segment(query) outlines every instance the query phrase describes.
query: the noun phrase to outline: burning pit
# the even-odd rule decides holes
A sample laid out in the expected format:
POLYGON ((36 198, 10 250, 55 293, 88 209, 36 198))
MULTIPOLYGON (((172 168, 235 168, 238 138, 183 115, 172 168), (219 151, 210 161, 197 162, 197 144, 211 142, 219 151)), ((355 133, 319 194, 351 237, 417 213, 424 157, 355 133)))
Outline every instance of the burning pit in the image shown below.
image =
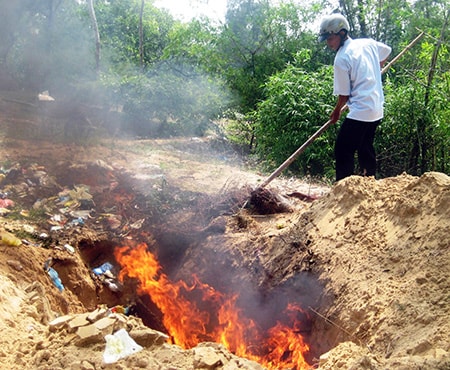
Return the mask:
MULTIPOLYGON (((89 239, 79 240, 78 245, 82 259, 91 271, 97 266, 109 263, 114 280, 99 276, 94 277, 102 286, 100 294, 103 303, 109 306, 121 305, 127 307, 128 312, 140 317, 147 326, 168 334, 171 343, 189 350, 204 342, 214 342, 222 345, 233 354, 257 362, 268 369, 290 368, 305 369, 321 354, 314 348, 312 330, 314 318, 310 307, 318 307, 322 289, 312 273, 313 255, 302 241, 291 242, 293 253, 303 255, 303 260, 294 276, 271 275, 258 261, 259 243, 246 245, 247 250, 240 250, 227 235, 245 237, 252 229, 247 225, 260 217, 249 210, 239 209, 249 194, 248 188, 233 188, 216 195, 195 194, 166 185, 165 193, 157 196, 149 190, 145 195, 135 189, 143 189, 142 181, 147 181, 148 177, 107 171, 103 174, 114 184, 114 188, 93 197, 97 209, 111 208, 112 204, 121 211, 122 219, 128 219, 127 224, 121 222, 119 227, 110 221, 111 215, 101 221, 110 228, 109 240, 93 241, 89 239), (137 227, 134 220, 145 220, 137 227), (244 218, 248 219, 245 226, 241 223, 244 218), (159 211, 164 200, 166 205, 159 211)), ((78 171, 76 178, 91 177, 78 171)))
MULTIPOLYGON (((117 304, 117 296, 120 295, 121 304, 128 306, 131 312, 142 319, 147 326, 166 333, 169 337, 169 342, 185 349, 191 349, 204 342, 214 342, 222 345, 233 354, 256 362, 268 369, 308 369, 310 365, 320 354, 311 345, 313 336, 311 332, 315 318, 311 311, 311 306, 317 307, 323 290, 311 272, 312 254, 305 249, 304 266, 300 265, 297 275, 285 279, 267 274, 254 258, 246 258, 240 251, 229 247, 225 230, 236 228, 236 232, 242 232, 239 219, 250 215, 233 216, 230 208, 228 221, 224 220, 224 201, 220 204, 218 212, 211 206, 204 208, 205 200, 201 199, 188 210, 184 209, 180 216, 177 212, 155 226, 141 230, 125 245, 82 245, 80 251, 87 264, 93 266, 112 260, 114 265, 113 272, 122 288, 108 305, 117 304), (210 223, 205 226, 205 220, 210 223)), ((232 205, 241 197, 235 194, 228 199, 232 205)), ((293 249, 300 249, 299 243, 293 243, 293 249)), ((248 250, 252 256, 256 250, 248 250)))

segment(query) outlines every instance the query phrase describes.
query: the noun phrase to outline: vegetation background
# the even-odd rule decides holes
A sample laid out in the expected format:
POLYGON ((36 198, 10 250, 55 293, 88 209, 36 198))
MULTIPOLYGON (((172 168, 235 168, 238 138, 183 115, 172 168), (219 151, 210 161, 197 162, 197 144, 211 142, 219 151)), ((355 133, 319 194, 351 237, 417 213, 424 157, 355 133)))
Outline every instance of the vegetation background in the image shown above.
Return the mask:
MULTIPOLYGON (((388 71, 384 78, 386 101, 385 117, 376 137, 379 177, 393 176, 405 172, 416 176, 428 171, 450 172, 450 115, 449 0, 340 0, 336 2, 317 0, 309 2, 256 0, 228 0, 224 21, 201 17, 183 22, 174 18, 168 11, 156 7, 152 0, 14 0, 0 0, 0 80, 2 92, 25 91, 34 96, 45 91, 57 101, 66 103, 63 115, 76 118, 64 120, 63 137, 87 139, 83 127, 95 128, 96 133, 137 137, 158 137, 204 135, 214 130, 246 153, 252 155, 269 170, 276 168, 327 121, 335 100, 332 94, 332 65, 334 54, 317 42, 317 25, 323 16, 333 11, 341 11, 350 21, 352 38, 371 37, 392 46, 394 57, 423 30, 426 35, 388 71)), ((337 127, 333 126, 324 133, 288 169, 291 173, 332 179, 334 175, 333 148, 337 127)), ((57 130, 46 128, 33 137, 56 135, 57 130)), ((26 135, 26 130, 9 127, 9 135, 26 135)))

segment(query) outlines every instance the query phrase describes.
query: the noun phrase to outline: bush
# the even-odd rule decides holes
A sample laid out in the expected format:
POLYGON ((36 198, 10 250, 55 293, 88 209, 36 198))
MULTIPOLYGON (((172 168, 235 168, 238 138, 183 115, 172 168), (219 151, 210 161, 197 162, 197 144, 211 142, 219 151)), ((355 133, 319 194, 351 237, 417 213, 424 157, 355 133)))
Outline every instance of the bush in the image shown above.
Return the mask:
POLYGON ((376 148, 378 156, 378 171, 381 177, 395 176, 403 172, 419 175, 427 171, 437 171, 448 173, 450 169, 448 164, 450 132, 450 125, 448 120, 449 106, 445 84, 436 88, 429 98, 428 104, 425 103, 425 86, 415 81, 394 85, 387 81, 385 88, 386 101, 385 108, 385 116, 379 130, 376 141, 376 148))
MULTIPOLYGON (((332 66, 322 66, 316 71, 308 71, 304 66, 308 66, 309 56, 307 51, 298 53, 296 62, 290 65, 283 71, 271 77, 265 87, 266 99, 258 105, 255 124, 256 150, 259 155, 266 160, 268 165, 273 168, 279 166, 328 120, 336 99, 332 96, 333 76, 332 66)), ((325 132, 291 164, 290 170, 304 174, 332 177, 334 173, 333 156, 334 141, 336 136, 336 129, 332 127, 325 132)))

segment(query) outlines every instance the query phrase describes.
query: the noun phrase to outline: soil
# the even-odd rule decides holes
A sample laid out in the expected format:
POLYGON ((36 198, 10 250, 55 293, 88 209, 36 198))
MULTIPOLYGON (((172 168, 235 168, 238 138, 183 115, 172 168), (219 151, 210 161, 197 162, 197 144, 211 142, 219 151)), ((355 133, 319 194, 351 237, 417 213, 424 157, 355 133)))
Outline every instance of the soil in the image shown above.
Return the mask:
POLYGON ((4 369, 262 369, 262 365, 233 353, 222 345, 208 340, 190 349, 168 343, 144 345, 142 350, 111 364, 104 363, 105 338, 80 345, 69 330, 54 329, 54 320, 68 315, 73 318, 105 307, 112 312, 124 307, 130 310, 123 317, 132 333, 148 327, 165 333, 163 320, 137 280, 121 274, 116 251, 121 246, 136 247, 144 242, 156 255, 170 281, 191 281, 194 272, 201 281, 218 291, 238 294, 247 315, 263 324, 275 319, 280 308, 291 302, 299 303, 304 313, 302 334, 311 349, 305 355, 308 366, 297 368, 345 369, 450 369, 450 206, 450 177, 434 171, 415 178, 406 174, 379 180, 354 176, 330 186, 305 179, 277 178, 267 188, 278 204, 284 204, 283 212, 258 212, 247 200, 265 177, 247 168, 239 157, 222 141, 212 138, 157 140, 104 140, 86 145, 15 139, 3 135, 1 139, 0 296, 0 366, 4 369), (45 269, 50 267, 57 271, 64 287, 61 292, 56 288, 45 269), (112 263, 112 279, 92 271, 106 262, 112 263))

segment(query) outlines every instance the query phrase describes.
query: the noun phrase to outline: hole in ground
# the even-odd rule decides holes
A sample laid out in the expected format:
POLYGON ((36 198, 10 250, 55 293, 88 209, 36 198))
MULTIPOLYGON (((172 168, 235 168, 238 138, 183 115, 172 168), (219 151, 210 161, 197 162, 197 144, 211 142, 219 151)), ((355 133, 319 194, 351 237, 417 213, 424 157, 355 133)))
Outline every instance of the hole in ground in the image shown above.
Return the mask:
MULTIPOLYGON (((257 259, 244 261, 240 255, 234 254, 226 244, 226 238, 220 237, 228 225, 219 215, 228 214, 233 205, 240 204, 249 193, 243 190, 236 195, 220 196, 225 199, 200 199, 194 202, 189 195, 174 188, 158 197, 149 198, 135 192, 130 180, 126 175, 118 177, 118 186, 93 197, 98 210, 114 208, 115 212, 123 216, 122 225, 126 224, 124 220, 146 219, 141 229, 128 229, 134 240, 144 240, 162 267, 157 280, 164 274, 165 278, 178 293, 172 305, 177 308, 182 299, 195 303, 196 310, 188 321, 198 319, 206 330, 206 334, 197 335, 197 341, 215 341, 214 330, 227 328, 228 323, 239 324, 238 320, 245 318, 241 325, 246 329, 252 328, 254 322, 259 331, 247 331, 248 349, 255 355, 262 355, 269 347, 266 341, 270 336, 269 332, 280 323, 289 329, 294 339, 300 335, 311 348, 305 355, 306 362, 313 364, 319 356, 337 344, 336 340, 341 338, 336 328, 313 313, 309 308, 319 311, 324 308, 323 304, 331 304, 331 299, 324 298, 323 291, 316 278, 311 272, 298 270, 292 278, 284 280, 280 271, 267 272, 257 259), (225 319, 221 316, 228 307, 239 310, 225 319), (205 293, 215 293, 214 298, 205 299, 205 293)), ((158 304, 155 293, 141 291, 139 279, 127 277, 120 285, 116 278, 123 264, 116 261, 115 252, 123 245, 120 241, 99 240, 95 236, 90 239, 79 240, 78 247, 84 266, 84 271, 74 272, 72 266, 63 267, 69 260, 58 260, 60 274, 68 289, 76 294, 85 307, 92 308, 100 303, 112 307, 120 305, 130 308, 130 313, 140 317, 148 327, 170 334, 176 343, 176 335, 164 320, 169 314, 158 304), (92 272, 106 263, 112 263, 111 277, 92 272), (92 276, 92 282, 81 282, 83 274, 92 276)), ((97 180, 89 185, 109 187, 106 174, 104 183, 97 180)), ((292 354, 288 351, 282 351, 282 358, 287 358, 292 354)), ((80 171, 90 173, 90 169, 82 167, 80 171)), ((187 324, 183 326, 187 333, 191 331, 187 324)), ((90 179, 94 176, 90 174, 82 178, 90 179)), ((69 184, 76 180, 70 178, 69 184)), ((192 347, 197 343, 189 343, 192 347)), ((82 176, 78 173, 76 179, 82 176)))
MULTIPOLYGON (((180 301, 187 300, 193 304, 197 311, 193 312, 194 319, 203 319, 206 331, 204 336, 199 336, 200 341, 215 341, 213 335, 208 333, 214 332, 215 328, 226 325, 219 316, 219 311, 227 306, 231 300, 237 310, 236 315, 229 316, 229 320, 236 320, 244 317, 243 325, 248 327, 250 323, 255 323, 259 334, 255 337, 249 339, 248 347, 252 354, 263 355, 269 346, 267 340, 270 332, 280 323, 290 328, 294 335, 300 335, 311 349, 303 355, 308 364, 314 364, 321 354, 334 347, 341 334, 330 323, 314 313, 320 311, 321 303, 332 304, 330 299, 324 299, 323 289, 311 272, 300 272, 290 279, 276 286, 256 286, 254 273, 242 268, 230 268, 217 270, 218 265, 212 265, 212 270, 195 260, 189 259, 196 253, 178 253, 176 258, 164 258, 165 263, 155 281, 162 281, 165 276, 179 296, 176 306, 180 301), (169 277, 164 271, 172 271, 171 276, 191 276, 181 284, 169 277), (205 290, 208 294, 217 293, 214 299, 205 298, 205 290), (196 266, 196 278, 192 273, 192 266, 196 266), (291 309, 297 306, 301 309, 291 309)), ((116 260, 115 250, 122 247, 115 243, 103 241, 94 243, 84 242, 79 244, 80 255, 97 283, 96 293, 98 302, 113 307, 118 305, 129 307, 130 314, 140 317, 148 327, 164 332, 174 338, 171 328, 164 323, 164 308, 159 307, 152 299, 152 293, 141 292, 139 279, 126 277, 121 284, 119 291, 112 291, 104 281, 105 277, 93 275, 92 270, 106 263, 112 263, 111 274, 117 278, 122 265, 116 260)), ((170 240, 169 247, 173 248, 172 238, 167 238, 160 241, 154 241, 151 247, 156 256, 160 250, 167 250, 164 242, 170 240)), ((221 252, 220 261, 227 261, 227 265, 232 262, 234 256, 221 252)), ((284 357, 289 357, 290 353, 285 351, 284 357)), ((186 323, 186 331, 192 330, 186 323)), ((85 304, 82 294, 79 299, 85 304)), ((149 252, 150 246, 144 249, 149 252)), ((184 252, 189 249, 184 246, 184 252)), ((168 285, 161 288, 168 289, 168 285)), ((92 301, 90 295, 87 300, 92 301)))

